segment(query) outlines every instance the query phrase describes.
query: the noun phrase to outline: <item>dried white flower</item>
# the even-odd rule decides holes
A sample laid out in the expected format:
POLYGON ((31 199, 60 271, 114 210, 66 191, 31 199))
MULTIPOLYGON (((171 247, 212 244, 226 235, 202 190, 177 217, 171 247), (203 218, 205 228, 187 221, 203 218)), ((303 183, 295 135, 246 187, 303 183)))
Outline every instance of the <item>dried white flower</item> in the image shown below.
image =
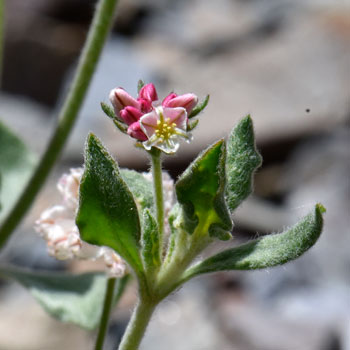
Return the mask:
POLYGON ((126 272, 126 265, 119 255, 110 248, 106 247, 100 247, 86 243, 80 237, 79 230, 75 223, 75 218, 78 207, 79 184, 83 173, 83 168, 70 169, 70 174, 64 174, 60 179, 57 186, 60 193, 62 194, 63 200, 61 205, 56 205, 44 211, 35 223, 35 230, 47 241, 48 251, 50 255, 60 260, 65 260, 74 258, 95 260, 101 257, 104 259, 108 272, 111 277, 122 277, 126 272))
POLYGON ((102 255, 104 259, 104 261, 108 269, 108 275, 111 277, 121 277, 125 275, 127 268, 127 267, 124 261, 115 251, 110 248, 106 247, 102 247, 101 249, 102 251, 102 255))

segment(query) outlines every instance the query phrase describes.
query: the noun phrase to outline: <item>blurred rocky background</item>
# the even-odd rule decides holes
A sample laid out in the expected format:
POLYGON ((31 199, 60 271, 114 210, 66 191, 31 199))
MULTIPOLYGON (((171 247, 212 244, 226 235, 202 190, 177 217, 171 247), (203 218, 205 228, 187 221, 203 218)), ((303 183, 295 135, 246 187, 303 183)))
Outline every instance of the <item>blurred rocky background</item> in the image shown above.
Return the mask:
MULTIPOLYGON (((59 163, 26 219, 0 255, 0 260, 33 268, 76 271, 89 269, 85 265, 59 263, 47 256, 45 244, 34 234, 33 223, 43 209, 55 203, 58 194, 54 186, 62 172, 82 164, 83 144, 88 131, 96 132, 123 166, 145 171, 149 165, 143 153, 132 146, 132 141, 114 129, 99 108, 100 101, 108 101, 108 91, 120 85, 135 95, 138 78, 155 83, 162 97, 174 90, 179 93, 194 92, 202 98, 209 93, 211 98, 190 145, 183 144, 177 155, 166 159, 166 166, 175 179, 200 150, 213 141, 226 135, 241 117, 250 113, 254 119, 258 146, 265 163, 255 176, 255 192, 234 215, 235 229, 232 243, 218 244, 217 249, 236 244, 270 232, 277 232, 294 223, 319 201, 327 208, 324 233, 314 248, 297 261, 281 267, 257 272, 235 272, 212 275, 196 279, 160 306, 141 347, 145 350, 350 350, 350 194, 349 181, 350 159, 350 2, 345 0, 120 0, 116 21, 74 132, 59 163)), ((0 96, 0 118, 22 136, 26 143, 38 154, 44 151, 71 78, 96 4, 91 0, 12 0, 6 2, 6 36, 4 66, 0 96)), ((0 350, 71 350, 92 348, 94 336, 69 325, 63 325, 49 318, 22 287, 2 281, 0 285, 0 350)), ((115 349, 129 316, 135 297, 135 287, 131 288, 114 314, 105 349, 115 349)))

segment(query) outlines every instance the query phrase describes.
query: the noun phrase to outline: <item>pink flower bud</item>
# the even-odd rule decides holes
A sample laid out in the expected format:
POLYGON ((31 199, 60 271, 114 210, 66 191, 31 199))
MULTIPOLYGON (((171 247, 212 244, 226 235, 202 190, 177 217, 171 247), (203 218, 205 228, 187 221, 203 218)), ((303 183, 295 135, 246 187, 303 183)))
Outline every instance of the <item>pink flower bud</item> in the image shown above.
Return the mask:
POLYGON ((163 107, 167 107, 172 108, 181 107, 185 108, 188 114, 189 114, 196 105, 198 102, 198 97, 191 93, 190 93, 182 95, 176 96, 176 94, 171 94, 166 97, 163 101, 162 103, 163 107))
POLYGON ((120 116, 127 125, 130 125, 138 121, 143 114, 140 110, 136 108, 131 106, 127 106, 122 110, 120 112, 120 116))
POLYGON ((166 96, 162 102, 163 107, 164 106, 167 106, 168 102, 178 96, 176 93, 171 93, 167 96, 166 96))
POLYGON ((139 97, 140 99, 144 99, 150 102, 152 102, 156 100, 158 100, 158 98, 155 86, 151 83, 149 84, 147 84, 142 87, 139 93, 139 97))
POLYGON ((151 111, 152 109, 152 102, 150 100, 142 99, 144 98, 139 98, 138 101, 140 105, 140 108, 143 113, 147 113, 151 111))
POLYGON ((145 141, 148 139, 144 132, 142 131, 139 120, 136 122, 130 125, 127 131, 128 134, 132 137, 140 141, 145 141))
POLYGON ((115 113, 120 116, 120 111, 126 107, 129 106, 136 107, 134 108, 140 109, 140 105, 139 102, 126 92, 124 89, 120 88, 114 88, 110 93, 109 97, 112 104, 115 110, 115 113))

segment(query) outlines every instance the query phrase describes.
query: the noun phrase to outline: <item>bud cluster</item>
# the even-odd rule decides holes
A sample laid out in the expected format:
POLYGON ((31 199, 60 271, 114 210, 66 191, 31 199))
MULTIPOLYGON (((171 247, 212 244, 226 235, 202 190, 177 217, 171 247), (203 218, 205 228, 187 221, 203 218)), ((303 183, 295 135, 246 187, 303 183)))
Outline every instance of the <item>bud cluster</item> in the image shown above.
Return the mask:
POLYGON ((150 150, 153 146, 168 154, 175 153, 179 146, 179 139, 183 138, 189 142, 192 138, 188 130, 188 118, 191 112, 198 102, 197 96, 191 93, 180 95, 172 93, 165 97, 161 103, 158 99, 157 92, 153 84, 147 84, 141 88, 136 99, 131 96, 122 88, 115 88, 110 93, 110 100, 114 108, 115 115, 119 122, 127 126, 127 133, 132 137, 141 142, 146 150, 150 150))

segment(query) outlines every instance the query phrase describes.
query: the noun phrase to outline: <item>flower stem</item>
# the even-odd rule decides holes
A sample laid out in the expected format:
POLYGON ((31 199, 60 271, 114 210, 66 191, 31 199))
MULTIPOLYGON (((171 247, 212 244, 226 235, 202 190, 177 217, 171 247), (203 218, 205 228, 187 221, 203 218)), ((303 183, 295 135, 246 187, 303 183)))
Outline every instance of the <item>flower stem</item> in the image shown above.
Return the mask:
POLYGON ((157 303, 152 303, 147 300, 141 298, 137 305, 134 311, 130 321, 120 344, 118 350, 137 350, 140 344, 146 330, 147 326, 156 307, 157 303))
POLYGON ((161 151, 155 148, 154 147, 150 153, 151 154, 152 166, 152 170, 153 182, 156 206, 157 220, 159 235, 160 249, 162 249, 163 245, 164 218, 164 204, 163 193, 162 174, 161 151))
POLYGON ((1 88, 2 78, 3 61, 4 51, 4 39, 5 21, 5 16, 4 11, 5 13, 5 7, 4 0, 0 0, 0 86, 1 88))
POLYGON ((186 269, 193 261, 211 242, 211 239, 202 233, 208 231, 203 229, 203 225, 198 225, 195 231, 190 235, 186 232, 182 230, 178 231, 174 251, 170 259, 165 261, 158 276, 157 293, 158 291, 159 298, 163 299, 175 290, 179 286, 182 284, 182 275, 186 269))
POLYGON ((45 153, 23 192, 5 221, 0 231, 0 247, 5 243, 27 211, 44 183, 63 148, 77 118, 79 110, 82 104, 108 34, 113 20, 117 0, 99 0, 83 51, 82 52, 76 73, 67 97, 59 115, 58 123, 56 128, 45 153))
POLYGON ((107 283, 107 287, 104 300, 104 304, 100 323, 97 337, 95 346, 95 350, 101 350, 103 349, 103 345, 106 333, 107 333, 108 324, 111 308, 113 303, 114 289, 116 281, 116 278, 109 278, 107 283))

